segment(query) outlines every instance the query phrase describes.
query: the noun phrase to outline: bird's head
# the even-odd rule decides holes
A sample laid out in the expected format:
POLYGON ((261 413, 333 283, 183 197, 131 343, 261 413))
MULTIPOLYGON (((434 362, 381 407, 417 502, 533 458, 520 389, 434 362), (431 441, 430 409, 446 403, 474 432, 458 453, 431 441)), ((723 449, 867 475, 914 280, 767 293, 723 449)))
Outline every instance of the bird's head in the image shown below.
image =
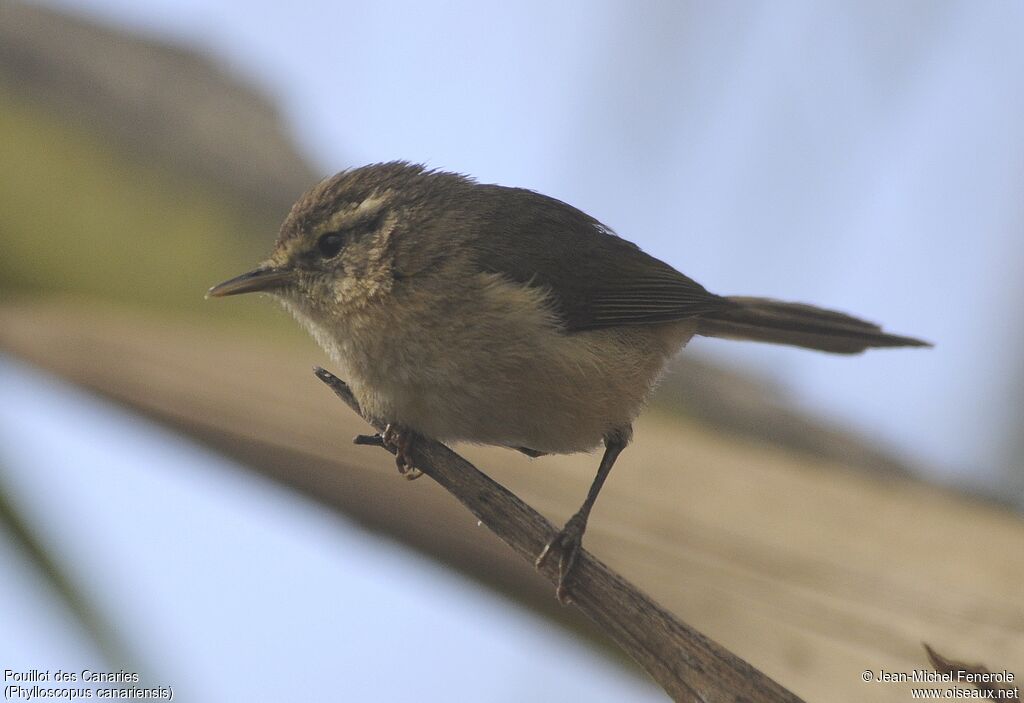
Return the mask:
POLYGON ((391 291, 396 281, 428 270, 437 252, 417 244, 416 235, 432 225, 468 180, 459 175, 426 171, 422 166, 397 161, 344 171, 317 184, 297 201, 285 220, 270 258, 253 270, 212 287, 207 296, 220 297, 252 292, 268 292, 317 319, 359 306, 391 291))

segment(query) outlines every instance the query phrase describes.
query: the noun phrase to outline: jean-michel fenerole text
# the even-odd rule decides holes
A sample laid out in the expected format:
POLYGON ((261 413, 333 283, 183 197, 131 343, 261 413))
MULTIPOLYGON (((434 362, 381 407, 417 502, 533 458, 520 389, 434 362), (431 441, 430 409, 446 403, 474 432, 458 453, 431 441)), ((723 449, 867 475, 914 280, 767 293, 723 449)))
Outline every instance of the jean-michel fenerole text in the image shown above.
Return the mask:
POLYGON ((991 672, 982 672, 962 670, 958 670, 951 672, 938 672, 933 670, 917 669, 909 672, 899 672, 879 670, 875 678, 875 682, 949 683, 975 684, 980 683, 1012 683, 1015 679, 1014 673, 1006 670, 991 672))

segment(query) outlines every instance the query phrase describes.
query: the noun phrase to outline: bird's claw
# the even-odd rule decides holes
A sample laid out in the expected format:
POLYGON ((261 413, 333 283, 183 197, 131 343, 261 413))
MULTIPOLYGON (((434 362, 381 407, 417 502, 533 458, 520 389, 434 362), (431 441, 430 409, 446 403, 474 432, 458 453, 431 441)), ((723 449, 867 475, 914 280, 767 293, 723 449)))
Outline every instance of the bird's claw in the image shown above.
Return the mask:
POLYGON ((380 439, 383 446, 395 454, 396 465, 400 474, 408 480, 414 480, 422 476, 423 472, 415 467, 410 456, 411 448, 415 441, 415 434, 393 423, 388 423, 380 435, 380 439))
POLYGON ((542 569, 553 552, 558 552, 559 560, 558 582, 556 588, 556 596, 563 606, 572 602, 569 590, 572 575, 580 554, 582 538, 586 526, 585 521, 578 515, 574 515, 566 524, 545 546, 535 561, 536 569, 542 569))

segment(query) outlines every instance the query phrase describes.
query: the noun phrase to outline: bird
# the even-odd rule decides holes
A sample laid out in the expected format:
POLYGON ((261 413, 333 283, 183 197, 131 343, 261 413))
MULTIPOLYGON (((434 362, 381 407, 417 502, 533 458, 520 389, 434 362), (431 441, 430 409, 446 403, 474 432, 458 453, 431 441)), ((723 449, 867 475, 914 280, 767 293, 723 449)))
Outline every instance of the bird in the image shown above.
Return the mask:
POLYGON ((838 354, 856 354, 871 348, 931 346, 923 340, 884 332, 880 326, 838 311, 766 298, 717 295, 574 206, 532 190, 481 183, 465 175, 398 160, 349 169, 322 180, 298 199, 284 221, 270 256, 251 271, 210 288, 208 298, 262 291, 278 299, 340 367, 364 415, 386 427, 380 439, 395 452, 399 470, 411 477, 419 475, 407 456, 416 437, 507 447, 534 457, 605 449, 583 505, 549 541, 535 560, 538 568, 558 554, 557 598, 570 602, 572 578, 592 508, 617 458, 631 441, 633 423, 670 360, 694 335, 781 344, 838 354))

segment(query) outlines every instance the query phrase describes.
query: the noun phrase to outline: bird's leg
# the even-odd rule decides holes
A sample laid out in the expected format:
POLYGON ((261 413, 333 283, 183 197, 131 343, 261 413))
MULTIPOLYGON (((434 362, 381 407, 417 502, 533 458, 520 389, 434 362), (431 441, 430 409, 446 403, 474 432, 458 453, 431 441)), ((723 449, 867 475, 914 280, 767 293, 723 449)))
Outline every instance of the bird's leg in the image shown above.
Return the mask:
POLYGON ((605 481, 618 456, 627 445, 631 434, 627 431, 611 433, 604 438, 605 448, 598 470, 583 504, 560 531, 546 545, 534 563, 538 569, 542 568, 553 551, 559 552, 559 576, 556 595, 562 604, 570 602, 568 588, 572 572, 576 564, 587 522, 590 512, 605 481))
POLYGON ((410 455, 411 448, 415 442, 417 435, 412 431, 393 423, 388 423, 382 432, 375 435, 359 435, 354 438, 354 444, 380 446, 395 454, 396 465, 400 474, 408 480, 414 480, 422 476, 423 472, 413 465, 410 455))

